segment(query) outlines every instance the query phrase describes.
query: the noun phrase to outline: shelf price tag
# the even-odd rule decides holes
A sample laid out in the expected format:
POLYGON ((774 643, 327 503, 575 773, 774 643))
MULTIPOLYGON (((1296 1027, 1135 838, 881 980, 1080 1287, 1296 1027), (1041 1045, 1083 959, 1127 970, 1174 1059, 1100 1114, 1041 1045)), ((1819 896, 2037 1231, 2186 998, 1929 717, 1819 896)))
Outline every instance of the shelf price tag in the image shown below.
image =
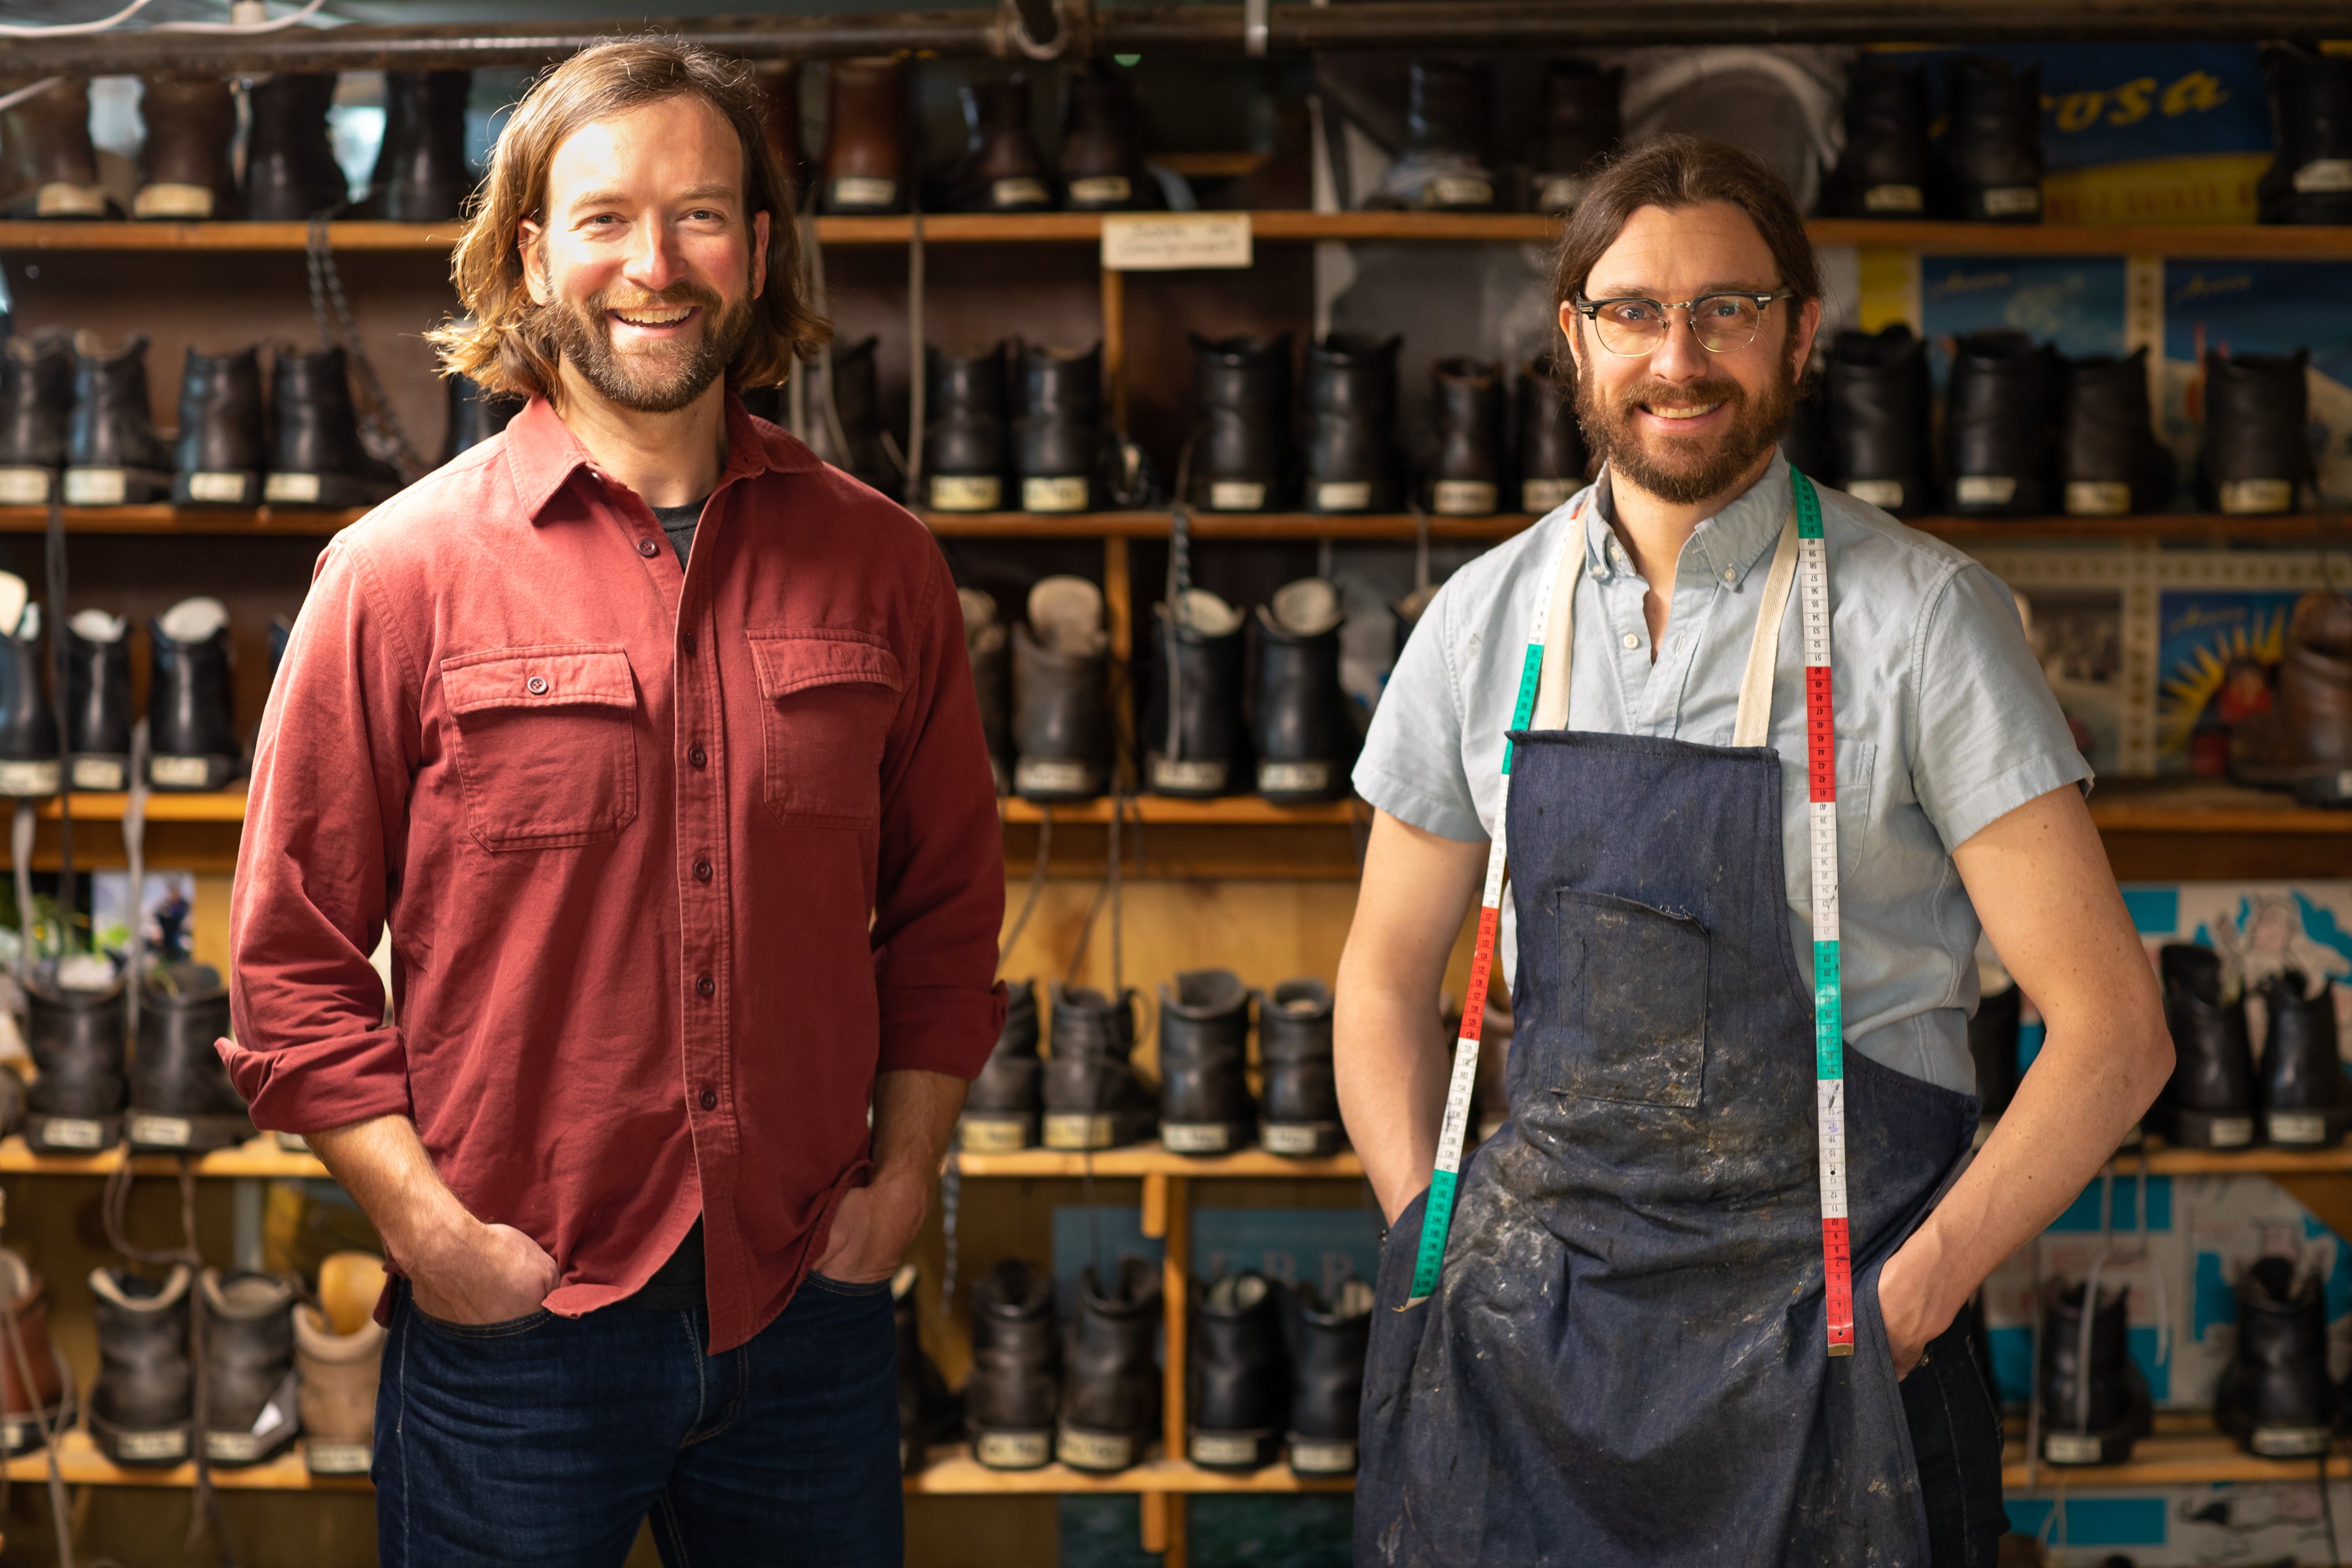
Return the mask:
POLYGON ((1105 215, 1101 221, 1101 266, 1107 270, 1158 270, 1247 268, 1254 263, 1251 216, 1245 212, 1177 214, 1105 215))

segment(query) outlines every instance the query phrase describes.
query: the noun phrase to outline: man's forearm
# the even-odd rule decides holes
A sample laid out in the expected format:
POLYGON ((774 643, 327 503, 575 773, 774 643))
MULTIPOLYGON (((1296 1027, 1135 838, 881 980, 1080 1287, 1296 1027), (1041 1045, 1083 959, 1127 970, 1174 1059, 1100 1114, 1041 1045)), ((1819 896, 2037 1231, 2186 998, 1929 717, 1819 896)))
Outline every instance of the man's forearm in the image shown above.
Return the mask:
POLYGON ((424 1148, 413 1123, 406 1116, 388 1115, 307 1136, 314 1153, 373 1223, 396 1262, 408 1268, 426 1263, 479 1223, 443 1182, 424 1148))
POLYGON ((967 1081, 950 1074, 911 1069, 879 1073, 876 1079, 872 1150, 876 1185, 904 1185, 928 1192, 952 1138, 969 1087, 967 1081))
POLYGON ((1433 1167, 1447 1083, 1448 1060, 1431 996, 1412 997, 1370 976, 1356 974, 1342 962, 1335 1016, 1335 1066, 1340 1109, 1351 1140, 1385 1217, 1391 1221, 1428 1184, 1433 1167))

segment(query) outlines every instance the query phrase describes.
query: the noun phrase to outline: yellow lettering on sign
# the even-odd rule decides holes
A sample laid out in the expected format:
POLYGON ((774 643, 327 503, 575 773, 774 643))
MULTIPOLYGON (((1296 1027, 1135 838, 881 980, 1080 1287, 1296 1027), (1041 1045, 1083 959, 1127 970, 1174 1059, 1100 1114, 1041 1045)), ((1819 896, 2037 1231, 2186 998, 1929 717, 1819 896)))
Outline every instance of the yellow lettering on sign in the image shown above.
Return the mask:
POLYGON ((2115 108, 2106 119, 2110 126, 2126 126, 2147 117, 2153 108, 2152 98, 2158 85, 2155 78, 2141 78, 2114 89, 2115 108))
POLYGON ((2184 113, 2210 111, 2229 100, 2229 95, 2217 79, 2200 69, 2189 73, 2166 87, 2161 98, 2161 111, 2168 117, 2177 117, 2184 113))
POLYGON ((2096 122, 2105 105, 2105 94, 2099 90, 2072 92, 2058 101, 2055 118, 2057 126, 2062 132, 2078 132, 2096 122))

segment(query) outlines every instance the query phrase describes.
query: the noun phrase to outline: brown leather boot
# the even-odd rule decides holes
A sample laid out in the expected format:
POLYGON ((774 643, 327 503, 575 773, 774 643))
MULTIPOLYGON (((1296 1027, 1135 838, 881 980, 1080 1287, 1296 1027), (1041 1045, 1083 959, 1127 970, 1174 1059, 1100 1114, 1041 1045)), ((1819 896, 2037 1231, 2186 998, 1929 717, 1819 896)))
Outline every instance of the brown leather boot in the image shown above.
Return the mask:
POLYGON ((802 142, 799 89, 799 69, 797 62, 785 62, 772 68, 763 68, 754 74, 762 100, 762 125, 766 140, 790 180, 793 203, 797 207, 805 184, 807 158, 802 142))
POLYGON ((17 1252, 0 1247, 0 1305, 13 1312, 16 1332, 14 1341, 0 1333, 0 1454, 13 1456, 42 1447, 44 1425, 57 1430, 71 1421, 62 1364, 52 1348, 48 1331, 49 1304, 43 1278, 17 1252), (32 1374, 29 1389, 19 1368, 18 1345, 32 1374))
POLYGON ((912 159, 905 64, 896 58, 861 58, 834 61, 830 68, 826 144, 823 163, 822 211, 837 215, 885 215, 906 211, 912 159))
POLYGON ((7 110, 5 139, 13 150, 11 156, 25 179, 25 191, 5 215, 16 218, 94 219, 123 216, 100 185, 95 148, 89 132, 90 109, 87 79, 66 78, 7 110))
POLYGON ((1030 102, 1025 79, 1017 75, 1007 79, 966 84, 961 94, 968 137, 965 157, 948 187, 946 206, 952 211, 998 213, 1049 210, 1054 203, 1045 163, 1030 129, 1030 102))
POLYGON ((151 76, 143 79, 141 110, 147 132, 139 157, 140 181, 131 216, 141 219, 209 220, 231 216, 236 186, 229 153, 237 121, 233 89, 226 79, 209 77, 151 76))
POLYGON ((1165 205, 1160 187, 1145 167, 1140 126, 1123 82, 1098 60, 1067 78, 1063 110, 1059 189, 1064 207, 1076 212, 1157 209, 1165 205))
POLYGON ((2306 804, 2352 807, 2352 599, 2333 592, 2315 591, 2303 596, 2294 611, 2268 710, 2248 714, 2235 724, 2230 741, 2230 772, 2242 783, 2261 786, 2293 787, 2306 804))
POLYGON ((372 1465, 374 1415, 385 1330, 364 1313, 344 1332, 320 1309, 305 1303, 294 1308, 296 1363, 299 1375, 299 1412, 305 1465, 312 1475, 366 1474, 372 1465))

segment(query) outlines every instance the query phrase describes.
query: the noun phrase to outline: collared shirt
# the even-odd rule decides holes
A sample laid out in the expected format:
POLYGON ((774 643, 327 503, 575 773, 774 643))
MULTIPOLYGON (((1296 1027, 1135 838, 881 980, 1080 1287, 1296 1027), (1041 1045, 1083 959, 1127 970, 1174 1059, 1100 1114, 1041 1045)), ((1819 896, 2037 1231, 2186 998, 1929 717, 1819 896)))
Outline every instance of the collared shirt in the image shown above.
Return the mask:
POLYGON ((1004 889, 1000 828, 953 583, 921 523, 730 400, 724 468, 686 569, 638 496, 599 470, 548 404, 536 400, 506 429, 338 534, 324 552, 271 695, 257 745, 233 905, 235 1044, 222 1049, 259 1126, 306 1132, 392 1113, 412 1116, 437 1171, 475 1215, 531 1235, 559 1268, 551 1310, 573 1316, 628 1297, 703 1216, 712 1351, 741 1344, 781 1312, 824 1242, 836 1199, 869 1173, 868 1100, 877 1070, 978 1073, 1004 1008, 993 977, 1004 889), (395 1021, 366 960, 390 922, 395 1021))
MULTIPOLYGON (((1980 926, 1951 860, 1951 850, 2000 816, 2047 792, 2090 777, 2003 584, 1972 559, 1832 489, 1820 489, 1829 566, 1836 736, 1842 958, 1847 1044, 1885 1065, 1948 1088, 1974 1092, 1965 1020, 1979 998, 1974 954, 1980 926)), ((1770 556, 1791 503, 1788 467, 1778 456, 1758 483, 1693 531, 1677 560, 1665 635, 1654 660, 1642 604, 1648 588, 1612 530, 1605 486, 1583 516, 1585 571, 1576 589, 1568 727, 1727 746, 1770 556)), ((1528 640, 1541 635, 1536 581, 1574 520, 1582 493, 1528 531, 1464 566, 1435 595, 1404 648, 1381 699, 1353 779, 1361 796, 1402 821, 1454 840, 1484 841, 1501 830, 1501 757, 1528 640)), ((1790 933, 1802 975, 1812 973, 1801 595, 1791 594, 1780 641, 1769 742, 1783 758, 1783 858, 1790 933)), ((1508 927, 1498 942, 1507 973, 1516 973, 1517 944, 1508 927)), ((1640 801, 1594 801, 1600 813, 1639 812, 1640 801)))

